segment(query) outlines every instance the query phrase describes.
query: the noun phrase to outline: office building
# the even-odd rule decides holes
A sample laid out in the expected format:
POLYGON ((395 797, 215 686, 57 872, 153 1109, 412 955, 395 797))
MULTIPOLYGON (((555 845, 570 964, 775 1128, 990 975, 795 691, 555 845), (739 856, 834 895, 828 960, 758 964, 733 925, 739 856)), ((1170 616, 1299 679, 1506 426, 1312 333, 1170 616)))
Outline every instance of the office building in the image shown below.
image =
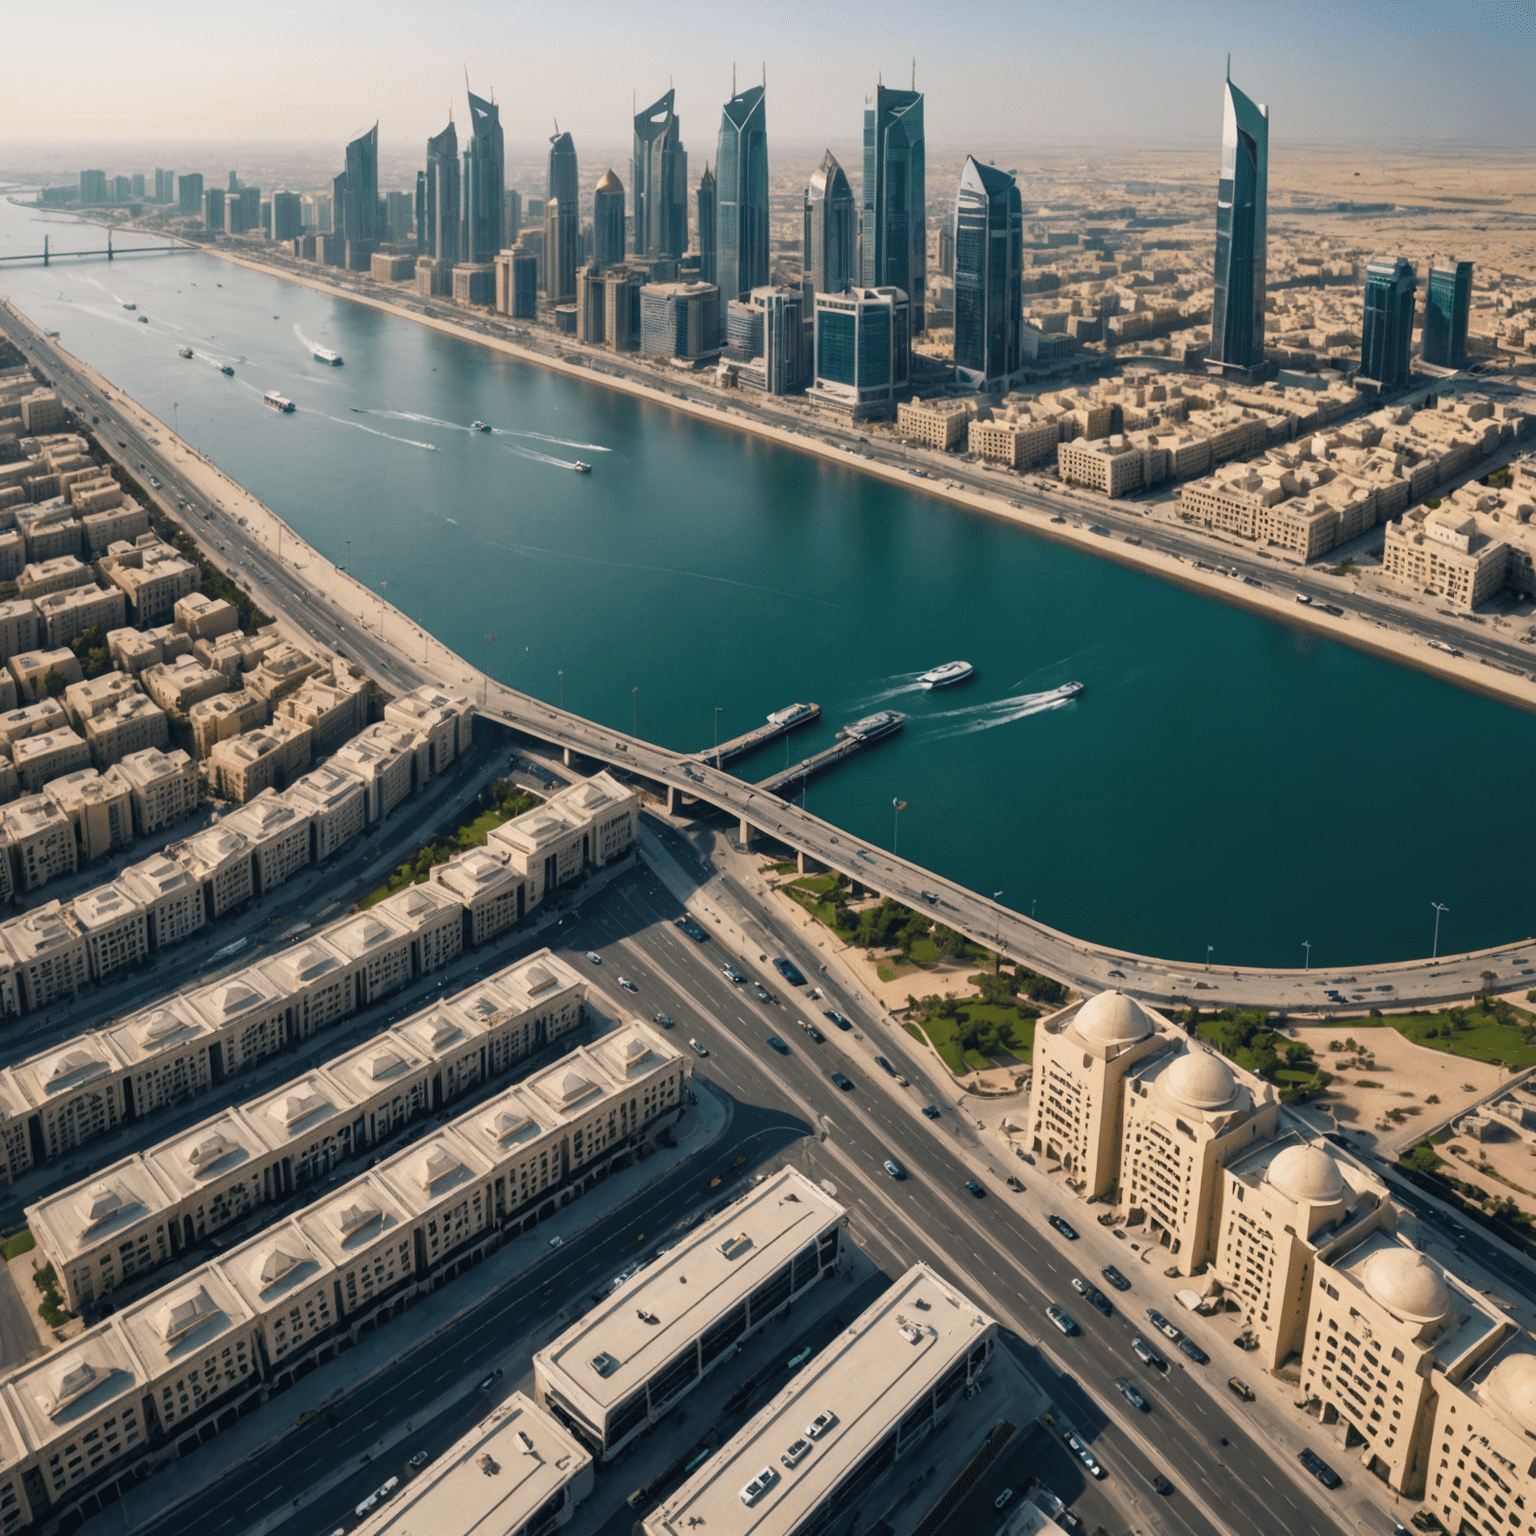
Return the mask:
POLYGON ((749 355, 745 366, 738 369, 738 382, 759 388, 770 394, 783 395, 799 390, 806 383, 806 345, 803 313, 806 289, 765 286, 753 290, 746 304, 730 304, 731 312, 747 311, 747 326, 731 336, 733 356, 744 342, 749 355))
POLYGON ((843 294, 815 295, 814 376, 807 398, 854 421, 888 417, 894 413, 897 397, 907 391, 909 380, 910 338, 910 306, 905 293, 893 288, 872 289, 856 287, 843 294))
POLYGON ((104 172, 99 169, 90 169, 79 172, 79 200, 82 205, 99 205, 107 203, 109 199, 107 179, 104 172))
POLYGON ((413 240, 414 209, 414 194, 393 191, 385 194, 385 239, 398 246, 404 246, 413 240))
POLYGON ((765 90, 760 84, 733 96, 723 107, 716 165, 716 281, 724 301, 743 298, 750 290, 769 283, 769 204, 765 90))
POLYGON ((961 375, 981 388, 1004 384, 1021 368, 1023 225, 1021 194, 1012 175, 968 156, 960 178, 954 221, 954 364, 961 375))
POLYGON ((1208 369, 1239 382, 1260 382, 1264 375, 1264 322, 1266 297, 1268 108, 1252 101, 1231 82, 1229 73, 1224 86, 1222 148, 1216 224, 1215 288, 1208 369))
POLYGON ((138 200, 144 199, 146 195, 146 179, 144 173, 133 173, 129 179, 129 186, 128 195, 131 199, 138 200))
POLYGON ((336 232, 341 236, 340 263, 348 270, 365 272, 369 269, 374 248, 379 238, 378 147, 378 123, 369 130, 355 137, 345 148, 346 168, 333 182, 336 232))
POLYGON ((593 259, 599 267, 621 264, 625 256, 625 188, 611 167, 599 182, 594 192, 593 215, 593 259))
POLYGON ((203 176, 199 173, 183 173, 177 180, 178 202, 178 212, 183 216, 197 218, 203 213, 204 185, 203 176))
POLYGON ((817 293, 844 293, 859 278, 856 240, 857 220, 856 206, 846 175, 829 149, 809 184, 805 193, 803 271, 817 293))
POLYGON ((271 239, 276 240, 292 240, 302 233, 302 209, 299 195, 291 192, 278 191, 273 194, 271 202, 271 239))
POLYGON ((634 118, 634 144, 630 178, 634 196, 633 255, 644 257, 679 257, 688 249, 687 156, 680 139, 680 121, 674 112, 674 93, 671 89, 634 118))
POLYGON ((717 267, 717 189, 715 177, 707 163, 696 193, 699 264, 699 280, 712 285, 716 285, 717 267))
POLYGON ((938 264, 940 277, 952 278, 954 274, 954 233, 952 228, 944 226, 939 229, 938 244, 938 264))
POLYGON ((669 1412, 719 1365, 733 1358, 738 1344, 786 1314, 794 1299, 838 1269, 845 1212, 820 1186, 788 1167, 759 1184, 684 1237, 642 1271, 621 1284, 534 1357, 535 1400, 577 1436, 598 1460, 607 1461, 669 1412), (637 1315, 647 1326, 634 1327, 637 1315))
POLYGON ((1422 334, 1422 358, 1425 363, 1452 368, 1461 368, 1466 360, 1466 343, 1473 265, 1470 261, 1431 260, 1428 275, 1422 334))
POLYGON ((649 355, 695 360, 718 350, 718 290, 710 283, 648 284, 640 290, 640 350, 649 355))
POLYGON ((206 230, 222 232, 225 228, 226 218, 225 208, 227 195, 224 188, 208 188, 204 194, 203 215, 203 223, 206 230))
POLYGON ((460 168, 456 129, 451 120, 444 130, 428 140, 426 169, 424 175, 424 222, 419 234, 419 248, 425 254, 451 266, 458 261, 461 217, 460 202, 460 168))
POLYGON ((520 248, 499 253, 494 261, 496 293, 495 306, 498 311, 514 318, 533 319, 537 313, 538 273, 538 258, 524 249, 520 248))
POLYGON ((1374 385, 1382 393, 1406 387, 1410 379, 1411 363, 1410 353, 1416 297, 1416 268, 1400 256, 1394 260, 1380 259, 1367 264, 1364 292, 1361 365, 1357 383, 1374 385))
POLYGON ((505 177, 503 131, 499 121, 499 109, 494 103, 469 93, 471 138, 464 151, 462 190, 462 227, 458 260, 472 265, 489 267, 501 247, 505 177))
POLYGON ((924 99, 920 92, 885 88, 882 83, 867 102, 864 114, 864 158, 860 262, 861 284, 866 289, 892 287, 908 295, 913 334, 926 330, 926 262, 927 258, 924 99))
POLYGON ((173 170, 157 168, 155 172, 155 202, 163 204, 168 204, 175 200, 175 174, 173 170))
POLYGON ((580 263, 581 249, 578 191, 578 161, 571 134, 558 132, 551 137, 548 161, 548 193, 544 208, 544 285, 546 296, 553 303, 567 303, 575 298, 577 268, 580 263))
POLYGON ((504 189, 502 244, 503 249, 511 248, 516 242, 522 227, 523 210, 521 193, 515 189, 504 189))

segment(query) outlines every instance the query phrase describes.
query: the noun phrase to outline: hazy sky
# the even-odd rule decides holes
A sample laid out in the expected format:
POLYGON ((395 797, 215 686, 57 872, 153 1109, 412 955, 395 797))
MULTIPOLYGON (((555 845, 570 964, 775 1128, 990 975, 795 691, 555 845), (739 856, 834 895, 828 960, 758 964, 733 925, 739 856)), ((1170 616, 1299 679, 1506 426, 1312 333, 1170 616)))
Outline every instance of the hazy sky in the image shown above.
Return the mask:
POLYGON ((887 0, 882 5, 727 5, 656 0, 543 0, 259 0, 209 5, 206 0, 72 0, 67 6, 17 5, 7 13, 0 111, 0 154, 11 159, 20 145, 80 141, 339 140, 378 118, 384 143, 401 150, 442 127, 451 100, 462 124, 465 63, 475 90, 496 96, 509 141, 543 138, 555 117, 581 139, 611 144, 627 140, 632 91, 643 106, 675 81, 690 160, 710 155, 734 59, 743 85, 768 75, 770 134, 845 140, 857 134, 863 97, 882 69, 888 83, 907 83, 915 54, 930 136, 937 141, 1209 137, 1219 130, 1218 89, 1228 49, 1241 87, 1271 107, 1275 141, 1359 138, 1536 142, 1536 0, 1189 0, 1182 4, 1017 0, 970 5, 951 0, 887 0))

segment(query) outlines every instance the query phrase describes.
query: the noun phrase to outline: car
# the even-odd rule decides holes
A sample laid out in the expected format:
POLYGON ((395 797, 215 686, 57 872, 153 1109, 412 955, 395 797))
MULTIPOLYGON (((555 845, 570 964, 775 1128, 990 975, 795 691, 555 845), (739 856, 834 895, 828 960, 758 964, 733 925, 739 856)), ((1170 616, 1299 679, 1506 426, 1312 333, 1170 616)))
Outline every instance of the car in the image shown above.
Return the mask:
POLYGON ((1339 1487, 1343 1481, 1339 1475, 1311 1449, 1307 1448, 1298 1453, 1298 1458, 1306 1469, 1330 1490, 1339 1487))
POLYGON ((1006 1178, 1006 1184, 1009 1189, 1014 1192, 1024 1192, 1025 1188, 1021 1181, 1014 1176, 1010 1175, 1006 1178))
POLYGON ((667 1029, 674 1027, 674 1020, 666 1013, 658 1012, 654 1017, 654 1022, 661 1027, 667 1029))
POLYGON ((1255 1394, 1250 1386, 1235 1376, 1228 1379, 1228 1387, 1245 1402, 1251 1402, 1255 1400, 1255 1394))
POLYGON ((1105 1475, 1105 1471, 1078 1436, 1072 1430, 1064 1433, 1063 1438, 1069 1447, 1095 1478, 1102 1479, 1105 1475))
POLYGON ((548 1248, 555 1249, 563 1246, 563 1239, 559 1234, 550 1238, 548 1242, 548 1248))
POLYGON ((779 1474, 771 1467, 765 1465, 758 1474, 741 1489, 739 1495, 742 1503, 750 1506, 779 1479, 779 1474))
POLYGON ((934 1105, 930 1104, 922 1107, 920 1112, 924 1117, 934 1120, 941 1118, 941 1111, 934 1105))
POLYGON ((1178 1341, 1178 1348, 1190 1359, 1196 1363, 1204 1365, 1209 1363, 1209 1356, 1203 1349, 1186 1336, 1178 1341))
POLYGON ((1110 978, 1125 979, 1125 974, 1122 970, 1116 969, 1110 969, 1107 974, 1110 978))
POLYGON ((708 936, 705 930, 690 917, 682 917, 675 920, 675 925, 681 929, 686 935, 698 942, 704 942, 708 936))
POLYGON ((1130 1283, 1122 1273, 1113 1265, 1102 1267, 1101 1274, 1113 1287, 1122 1292, 1130 1289, 1130 1283))
POLYGON ((1134 1354, 1145 1364, 1155 1369, 1163 1371, 1167 1369, 1166 1361, 1148 1344, 1141 1337, 1137 1336, 1132 1339, 1131 1347, 1134 1354))
POLYGON ((844 1074, 840 1072, 831 1072, 830 1079, 834 1085, 844 1092, 853 1091, 854 1083, 844 1074))
POLYGON ((1070 1282, 1071 1286, 1080 1296, 1087 1297, 1092 1288, 1086 1281, 1079 1277, 1073 1277, 1070 1282))
POLYGON ((975 1178, 965 1182, 962 1187, 975 1199, 983 1199, 986 1194, 985 1188, 975 1178))
POLYGON ((745 978, 733 965, 726 963, 721 966, 721 973, 734 984, 741 984, 745 978))
POLYGON ((774 1001, 772 994, 760 983, 754 982, 753 987, 754 993, 759 1002, 766 1004, 772 1004, 774 1001))
POLYGON ((592 951, 587 951, 585 955, 586 960, 594 965, 600 965, 603 963, 600 955, 592 951))
POLYGON ((994 1498, 994 1509, 1003 1510, 1010 1504, 1015 1495, 1013 1488, 1005 1488, 994 1498))
POLYGON ((884 1170, 892 1179, 900 1181, 908 1177, 903 1167, 893 1159, 887 1158, 883 1164, 884 1170))
POLYGON ((410 1458, 407 1464, 412 1471, 418 1471, 430 1460, 430 1453, 424 1450, 417 1453, 410 1458))
POLYGON ((161 488, 161 483, 157 477, 151 475, 149 478, 150 483, 153 488, 157 489, 161 488))
POLYGON ((835 1010, 824 1010, 824 1016, 838 1028, 845 1031, 851 1029, 851 1024, 841 1013, 835 1010))
POLYGON ((765 1038, 765 1043, 778 1054, 785 1056, 790 1054, 789 1048, 779 1037, 771 1035, 765 1038))
POLYGON ((885 1056, 881 1055, 876 1055, 875 1060, 876 1064, 882 1068, 888 1075, 897 1076, 894 1068, 885 1056))
POLYGON ((1146 1314, 1154 1327, 1172 1341, 1177 1343, 1183 1336, 1181 1330, 1156 1309, 1148 1308, 1146 1314))
POLYGON ((806 1427, 804 1432, 807 1437, 814 1441, 818 1439, 838 1422, 838 1416, 829 1410, 817 1415, 806 1427))
POLYGON ((802 1437, 797 1437, 786 1449, 780 1458, 783 1465, 792 1470, 812 1452, 813 1448, 812 1443, 802 1437))
POLYGON ((1104 1316, 1109 1317, 1114 1315, 1114 1306, 1103 1293, 1096 1288, 1091 1288, 1087 1298, 1090 1304, 1104 1316))
POLYGON ((484 1392, 492 1389, 502 1374, 502 1370, 498 1368, 478 1383, 477 1390, 484 1392))
POLYGON ((793 963, 784 957, 776 957, 772 963, 774 967, 791 986, 800 987, 806 985, 806 978, 793 963))
POLYGON ((1079 1332, 1078 1326, 1073 1318, 1062 1308, 1053 1304, 1046 1307, 1046 1314, 1051 1323, 1065 1336, 1073 1336, 1079 1332))
POLYGON ((819 1044, 825 1042, 825 1036, 816 1026, 802 1021, 801 1026, 803 1030, 814 1042, 819 1044))
POLYGON ((690 1038, 688 1044, 695 1054, 702 1058, 709 1056, 709 1051, 700 1041, 695 1038, 690 1038))
POLYGON ((1125 1400, 1140 1412, 1150 1412, 1150 1403, 1126 1377, 1117 1377, 1114 1384, 1125 1400))
POLYGON ((1160 1495, 1167 1496, 1173 1492, 1173 1486, 1170 1481, 1160 1474, 1154 1474, 1150 1481, 1154 1491, 1160 1495))
POLYGON ((623 975, 618 976, 618 984, 630 993, 638 993, 638 988, 634 981, 623 975))
POLYGON ((1079 1234, 1060 1216, 1053 1214, 1048 1217, 1049 1224, 1068 1240, 1076 1242, 1079 1234))

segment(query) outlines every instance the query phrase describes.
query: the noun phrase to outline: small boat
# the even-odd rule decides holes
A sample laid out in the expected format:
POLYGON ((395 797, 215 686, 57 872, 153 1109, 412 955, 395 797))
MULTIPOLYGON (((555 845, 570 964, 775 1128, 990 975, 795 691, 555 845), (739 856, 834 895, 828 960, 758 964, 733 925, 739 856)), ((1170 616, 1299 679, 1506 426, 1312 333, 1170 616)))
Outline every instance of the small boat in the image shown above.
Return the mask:
POLYGON ((489 425, 480 420, 476 420, 471 423, 471 430, 481 432, 490 432, 491 429, 489 425))
POLYGON ((1084 684, 1078 681, 1072 681, 1054 690, 1054 696, 1064 699, 1074 698, 1084 692, 1084 684))
POLYGON ((137 316, 139 323, 148 323, 148 316, 141 314, 137 316))
POLYGON ((866 741, 878 740, 903 728, 906 716, 899 712, 886 710, 864 717, 841 728, 836 734, 836 738, 842 740, 856 739, 866 741))
POLYGON ((573 470, 580 474, 591 474, 591 465, 581 461, 576 461, 572 466, 573 470))
POLYGON ((294 403, 274 389, 264 393, 263 402, 268 406, 281 413, 292 413, 295 409, 294 403))
POLYGON ((340 366, 343 362, 341 355, 329 349, 314 345, 312 349, 312 355, 314 359, 331 366, 340 366))
POLYGON ((191 359, 194 355, 193 350, 189 347, 183 347, 179 352, 179 357, 186 359, 191 359))
POLYGON ((226 376, 233 376, 235 371, 231 365, 221 365, 220 372, 226 376))
POLYGON ((974 675, 975 667, 967 661, 954 661, 934 668, 920 675, 917 682, 927 690, 951 685, 967 679, 974 675))
POLYGON ((125 302, 122 307, 128 311, 134 311, 137 307, 136 303, 129 302, 125 302))

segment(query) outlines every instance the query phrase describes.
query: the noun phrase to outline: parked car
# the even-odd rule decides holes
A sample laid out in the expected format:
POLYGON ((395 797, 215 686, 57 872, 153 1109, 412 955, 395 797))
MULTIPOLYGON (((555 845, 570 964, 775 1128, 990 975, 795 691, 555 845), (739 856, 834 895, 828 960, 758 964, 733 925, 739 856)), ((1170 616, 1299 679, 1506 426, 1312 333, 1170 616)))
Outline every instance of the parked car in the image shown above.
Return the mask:
POLYGON ((1096 1460, 1086 1446, 1074 1432, 1068 1431, 1062 1436, 1068 1446, 1096 1479, 1102 1479, 1105 1475, 1104 1469, 1096 1460))
POLYGON ((794 964, 784 957, 776 957, 772 962, 775 968, 791 986, 799 987, 806 984, 806 978, 794 964))
POLYGON ((1123 1292, 1130 1289, 1130 1283, 1114 1265, 1104 1266, 1100 1273, 1114 1288, 1123 1292))
POLYGON ((674 1025, 674 1020, 667 1014, 658 1012, 654 1017, 654 1022, 661 1027, 667 1029, 671 1029, 674 1025))
POLYGON ((1078 1239, 1078 1233, 1060 1216, 1053 1214, 1048 1217, 1049 1224, 1068 1240, 1074 1241, 1078 1239))
POLYGON ((779 1037, 771 1035, 765 1038, 765 1043, 778 1054, 785 1056, 790 1054, 789 1048, 779 1037))
POLYGON ((1156 1309, 1148 1308, 1146 1315, 1156 1329, 1172 1341, 1177 1342, 1183 1337, 1181 1330, 1156 1309))
POLYGON ((1161 1371, 1166 1371, 1167 1367, 1166 1362, 1161 1355, 1141 1338, 1138 1336, 1133 1338, 1131 1346, 1132 1350, 1141 1361, 1148 1366, 1161 1371))
POLYGON ((1142 1412, 1150 1412, 1150 1403, 1126 1377, 1118 1377, 1115 1381, 1115 1385, 1122 1395, 1133 1407, 1142 1412))
POLYGON ((895 1069, 884 1055, 876 1055, 875 1060, 876 1064, 882 1068, 888 1075, 896 1076, 895 1069))
POLYGON ((585 957, 589 962, 595 965, 602 965, 602 957, 595 952, 590 950, 586 953, 585 957))
POLYGON ((1330 1490, 1339 1487, 1342 1482, 1341 1476, 1308 1447, 1297 1454, 1298 1458, 1306 1469, 1330 1490))
POLYGON ((1015 1176, 1009 1175, 1006 1179, 1006 1184, 1009 1189, 1014 1192, 1024 1192, 1025 1186, 1015 1176))
POLYGON ((1154 1474, 1150 1481, 1155 1492, 1163 1496, 1167 1496, 1173 1492, 1173 1485, 1162 1474, 1154 1474))
POLYGON ((1103 1293, 1096 1288, 1091 1288, 1087 1298, 1090 1304, 1104 1316, 1109 1317, 1114 1315, 1114 1306, 1103 1293))
POLYGON ((972 1179, 965 1182, 963 1188, 975 1199, 985 1198, 986 1190, 978 1181, 972 1179))
POLYGON ((1079 1277, 1073 1277, 1070 1282, 1073 1289, 1080 1295, 1085 1297, 1088 1295, 1091 1288, 1087 1282, 1079 1277))
POLYGON ((410 1458, 407 1464, 412 1471, 418 1471, 430 1460, 430 1453, 424 1450, 417 1453, 410 1458))
POLYGON ((832 1072, 829 1079, 842 1091, 852 1091, 854 1084, 846 1075, 840 1072, 832 1072))
POLYGON ((1235 1376, 1228 1379, 1228 1387, 1245 1402, 1251 1402, 1255 1400, 1255 1394, 1250 1386, 1235 1376))
POLYGON ((1209 1363, 1209 1355, 1188 1337, 1184 1337, 1179 1340, 1178 1347, 1187 1357, 1196 1363, 1204 1365, 1209 1363))
POLYGON ((923 1107, 921 1110, 922 1115, 932 1120, 936 1120, 941 1118, 941 1111, 934 1105, 930 1104, 923 1107))
POLYGON ((690 1038, 688 1043, 691 1049, 701 1058, 709 1056, 708 1049, 699 1041, 695 1038, 690 1038))
POLYGON ((698 942, 704 942, 708 936, 705 930, 689 916, 675 919, 675 924, 688 936, 698 942))
POLYGON ((1062 1308, 1053 1304, 1046 1307, 1046 1315, 1053 1325, 1065 1336, 1073 1336, 1079 1332, 1078 1326, 1073 1318, 1062 1308))
POLYGON ((755 995, 760 1003, 771 1004, 775 1001, 772 995, 761 983, 754 983, 753 988, 755 995))

